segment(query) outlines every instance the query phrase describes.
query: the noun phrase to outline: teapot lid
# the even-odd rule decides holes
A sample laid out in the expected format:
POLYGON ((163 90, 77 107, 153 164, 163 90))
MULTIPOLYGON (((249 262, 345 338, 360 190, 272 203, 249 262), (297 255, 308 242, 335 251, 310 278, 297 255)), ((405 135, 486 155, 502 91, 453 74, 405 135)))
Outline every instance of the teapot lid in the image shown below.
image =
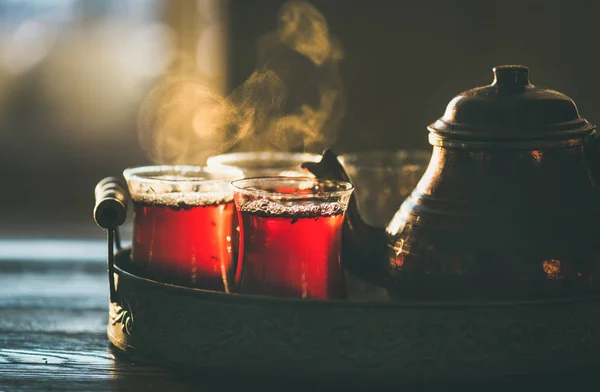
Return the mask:
POLYGON ((493 68, 494 80, 492 84, 463 92, 450 101, 443 116, 427 128, 430 132, 429 140, 432 145, 452 147, 482 147, 487 146, 516 148, 517 147, 538 147, 550 145, 577 144, 588 136, 595 133, 595 126, 580 116, 577 107, 571 98, 559 92, 535 86, 529 82, 529 68, 521 65, 504 65, 493 68))

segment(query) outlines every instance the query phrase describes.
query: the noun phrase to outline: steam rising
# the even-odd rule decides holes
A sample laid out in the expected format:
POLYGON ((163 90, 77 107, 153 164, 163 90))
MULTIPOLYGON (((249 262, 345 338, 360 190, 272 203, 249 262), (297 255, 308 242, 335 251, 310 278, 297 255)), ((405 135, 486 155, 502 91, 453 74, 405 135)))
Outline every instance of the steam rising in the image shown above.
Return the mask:
POLYGON ((151 160, 161 164, 202 164, 208 156, 235 151, 269 150, 292 151, 319 150, 335 141, 337 131, 345 110, 342 82, 339 73, 339 63, 343 57, 341 46, 335 38, 331 36, 325 19, 316 8, 307 2, 294 0, 284 4, 279 11, 277 29, 258 39, 258 62, 254 72, 228 96, 224 96, 210 88, 194 66, 180 59, 149 94, 141 109, 139 121, 139 135, 141 144, 151 160))
POLYGON ((329 35, 328 26, 324 17, 311 4, 301 1, 291 1, 284 4, 279 12, 277 37, 280 42, 288 46, 294 50, 310 59, 315 65, 319 66, 323 65, 326 61, 333 59, 337 61, 341 60, 343 56, 341 49, 334 39, 329 35))

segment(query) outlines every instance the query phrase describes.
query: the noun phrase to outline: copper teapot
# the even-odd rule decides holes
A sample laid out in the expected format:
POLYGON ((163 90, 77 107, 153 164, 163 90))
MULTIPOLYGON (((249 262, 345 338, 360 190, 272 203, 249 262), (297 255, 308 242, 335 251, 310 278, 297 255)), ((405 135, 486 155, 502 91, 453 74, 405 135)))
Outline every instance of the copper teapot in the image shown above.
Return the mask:
MULTIPOLYGON (((370 226, 361 219, 355 199, 351 201, 345 222, 342 261, 350 272, 386 288, 393 298, 428 300, 505 300, 579 296, 597 292, 600 288, 600 163, 596 127, 580 116, 575 103, 563 93, 531 85, 526 66, 509 65, 494 67, 494 83, 461 93, 449 103, 443 116, 428 127, 433 152, 428 168, 413 192, 403 203, 385 230, 370 226)), ((332 150, 326 150, 320 163, 306 163, 302 165, 318 177, 349 180, 332 150)))

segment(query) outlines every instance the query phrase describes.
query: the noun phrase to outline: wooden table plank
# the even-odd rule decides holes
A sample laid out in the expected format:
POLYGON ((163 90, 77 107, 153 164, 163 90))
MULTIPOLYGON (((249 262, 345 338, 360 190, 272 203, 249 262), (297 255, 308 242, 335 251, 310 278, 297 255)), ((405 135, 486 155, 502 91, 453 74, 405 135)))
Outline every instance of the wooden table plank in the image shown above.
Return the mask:
MULTIPOLYGON (((190 384, 159 367, 117 357, 106 336, 108 287, 104 257, 54 259, 46 257, 36 259, 24 258, 20 260, 3 259, 0 253, 0 391, 27 390, 99 391, 128 390, 195 390, 190 384)), ((94 250, 98 249, 97 242, 86 242, 94 250)))

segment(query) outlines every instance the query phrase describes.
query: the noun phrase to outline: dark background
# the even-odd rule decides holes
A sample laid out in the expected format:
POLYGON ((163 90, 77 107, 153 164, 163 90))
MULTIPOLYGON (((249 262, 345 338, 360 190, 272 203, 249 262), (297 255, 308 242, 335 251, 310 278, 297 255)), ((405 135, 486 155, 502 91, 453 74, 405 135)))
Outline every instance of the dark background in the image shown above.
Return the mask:
MULTIPOLYGON (((600 2, 586 0, 552 1, 530 0, 463 1, 319 0, 312 3, 324 13, 332 33, 341 41, 345 54, 341 67, 346 92, 347 112, 334 149, 339 152, 383 148, 428 148, 426 126, 442 115, 445 106, 458 92, 492 82, 493 65, 516 63, 530 66, 531 83, 550 87, 573 97, 583 116, 594 122, 600 121, 600 98, 598 94, 600 48, 597 44, 600 2)), ((102 237, 100 230, 94 227, 91 216, 94 184, 104 176, 118 175, 125 167, 150 163, 138 145, 136 133, 137 102, 129 102, 125 113, 117 124, 87 138, 74 137, 49 120, 49 114, 64 108, 40 104, 39 98, 45 91, 40 81, 44 71, 41 66, 31 70, 9 85, 4 84, 0 117, 0 235, 7 237, 33 233, 43 236, 84 235, 102 237), (75 230, 69 223, 79 224, 75 230)), ((236 86, 246 79, 256 64, 256 38, 275 28, 275 17, 283 0, 233 0, 220 3, 226 6, 229 36, 229 86, 236 86)), ((85 28, 88 21, 114 14, 135 19, 139 12, 126 7, 127 1, 106 3, 91 1, 79 3, 74 23, 85 28)), ((149 19, 164 19, 166 2, 157 1, 149 19)), ((19 15, 8 2, 0 6, 0 17, 19 15)), ((93 107, 96 87, 91 87, 86 98, 93 107)), ((80 134, 92 133, 83 126, 80 134)))
MULTIPOLYGON (((492 66, 503 64, 523 64, 529 66, 532 83, 547 86, 565 93, 575 100, 584 116, 595 122, 599 100, 596 93, 599 80, 598 72, 600 49, 597 45, 598 33, 595 26, 600 15, 600 3, 592 1, 546 1, 538 0, 454 1, 318 0, 312 2, 322 11, 329 23, 331 32, 339 38, 344 48, 345 58, 341 65, 343 78, 347 92, 348 109, 337 148, 341 150, 355 150, 367 148, 422 148, 428 146, 425 126, 441 116, 447 103, 460 91, 492 82, 492 66)), ((253 39, 273 27, 272 17, 284 1, 235 1, 231 16, 232 33, 233 81, 238 84, 252 68, 254 56, 253 39)))

